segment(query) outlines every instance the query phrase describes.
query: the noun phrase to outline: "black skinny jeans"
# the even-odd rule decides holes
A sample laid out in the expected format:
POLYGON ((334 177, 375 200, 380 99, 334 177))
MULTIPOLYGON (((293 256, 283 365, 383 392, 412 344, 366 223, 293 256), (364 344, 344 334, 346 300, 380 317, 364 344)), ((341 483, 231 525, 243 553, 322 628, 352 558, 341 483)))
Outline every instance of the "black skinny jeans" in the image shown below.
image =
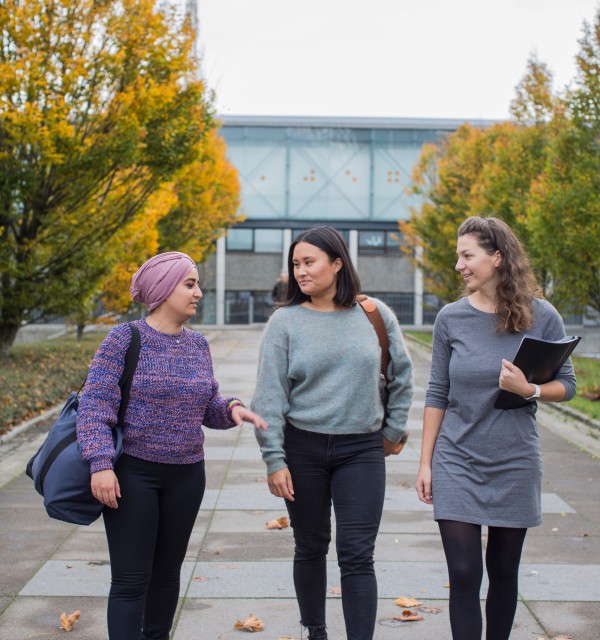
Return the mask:
POLYGON ((302 623, 306 627, 326 625, 325 612, 327 583, 326 558, 331 538, 331 506, 333 502, 336 520, 336 547, 341 576, 342 603, 348 640, 372 640, 376 621, 377 601, 377 587, 373 560, 375 542, 382 514, 385 489, 385 460, 383 452, 381 432, 351 435, 330 435, 304 431, 287 424, 285 432, 285 451, 294 489, 294 502, 286 501, 295 539, 294 581, 302 623))
POLYGON ((110 555, 112 580, 108 604, 108 628, 110 640, 168 640, 179 596, 180 572, 193 526, 203 497, 205 486, 204 460, 194 464, 164 464, 149 462, 123 454, 117 463, 116 472, 122 495, 117 509, 104 508, 104 520, 110 555))

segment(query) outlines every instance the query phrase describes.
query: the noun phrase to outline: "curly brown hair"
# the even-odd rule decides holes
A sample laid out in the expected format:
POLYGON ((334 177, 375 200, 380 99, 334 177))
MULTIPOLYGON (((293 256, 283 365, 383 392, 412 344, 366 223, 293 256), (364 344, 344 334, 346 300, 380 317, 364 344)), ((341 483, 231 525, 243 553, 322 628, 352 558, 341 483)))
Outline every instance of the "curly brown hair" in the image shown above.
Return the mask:
MULTIPOLYGON (((518 333, 531 327, 533 320, 533 299, 542 296, 541 288, 536 278, 524 248, 510 227, 502 220, 493 216, 487 217, 473 216, 464 221, 458 229, 458 237, 470 234, 476 237, 480 247, 493 256, 497 250, 502 258, 498 268, 499 283, 496 292, 498 321, 497 332, 502 333, 518 333)), ((466 285, 462 295, 467 295, 472 292, 466 285)))

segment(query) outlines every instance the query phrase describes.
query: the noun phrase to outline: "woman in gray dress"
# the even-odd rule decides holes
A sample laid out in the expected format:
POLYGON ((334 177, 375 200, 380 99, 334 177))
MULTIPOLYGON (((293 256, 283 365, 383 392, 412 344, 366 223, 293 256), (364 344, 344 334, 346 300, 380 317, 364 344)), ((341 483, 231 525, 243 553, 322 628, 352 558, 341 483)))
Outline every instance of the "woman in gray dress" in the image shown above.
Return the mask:
POLYGON ((575 376, 569 359, 553 381, 538 386, 528 382, 522 371, 511 363, 524 334, 554 341, 565 336, 564 323, 555 308, 540 297, 539 288, 524 250, 511 229, 498 218, 471 217, 458 230, 456 269, 464 279, 464 297, 440 310, 434 326, 431 374, 425 402, 421 459, 416 485, 420 500, 434 507, 434 517, 439 526, 450 578, 450 620, 454 640, 481 640, 482 620, 479 597, 483 573, 481 526, 489 527, 485 561, 489 582, 485 611, 487 640, 507 640, 510 635, 517 603, 519 562, 527 529, 541 524, 541 454, 536 422, 537 399, 554 402, 572 399, 575 393, 575 376), (494 402, 500 388, 528 399, 525 407, 509 410, 494 409, 494 402))

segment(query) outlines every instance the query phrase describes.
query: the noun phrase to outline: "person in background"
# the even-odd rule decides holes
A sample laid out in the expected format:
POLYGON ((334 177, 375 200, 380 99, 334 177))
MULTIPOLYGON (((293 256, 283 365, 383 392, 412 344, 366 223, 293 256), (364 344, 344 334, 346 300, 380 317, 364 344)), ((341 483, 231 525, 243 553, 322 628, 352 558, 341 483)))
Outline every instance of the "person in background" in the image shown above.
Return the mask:
POLYGON ((507 640, 510 636, 518 598, 518 569, 527 529, 541 524, 541 455, 536 423, 537 401, 556 402, 571 399, 575 393, 575 376, 569 359, 553 381, 538 386, 528 382, 521 370, 511 363, 524 334, 553 341, 565 337, 564 323, 555 308, 539 296, 539 288, 522 245, 507 224, 494 217, 470 217, 458 229, 456 269, 464 280, 464 296, 440 310, 434 325, 431 375, 425 401, 421 457, 416 487, 420 501, 433 506, 447 560, 450 584, 450 621, 454 640, 481 640, 483 627, 479 596, 483 573, 481 542, 482 526, 488 526, 485 561, 489 584, 485 608, 487 640, 507 640), (500 389, 522 396, 528 401, 524 407, 510 410, 494 409, 494 403, 500 389))
POLYGON ((130 324, 122 324, 111 330, 94 356, 78 409, 77 434, 83 458, 90 462, 92 494, 106 506, 103 512, 110 557, 112 579, 108 603, 108 631, 110 640, 168 640, 179 596, 180 572, 193 526, 204 494, 205 474, 202 425, 216 429, 228 429, 249 421, 259 429, 266 428, 265 422, 234 397, 225 398, 220 395, 206 337, 183 326, 194 316, 201 294, 195 262, 184 253, 166 252, 155 256, 143 264, 134 276, 130 291, 134 301, 146 304, 151 314, 135 323, 141 335, 141 347, 123 427, 123 453, 115 465, 111 430, 116 423, 120 402, 119 382, 131 336, 130 324))
POLYGON ((282 270, 272 290, 271 296, 272 294, 273 303, 275 308, 285 300, 287 296, 289 278, 286 270, 282 270))
POLYGON ((342 237, 334 228, 322 227, 303 232, 290 247, 288 256, 289 288, 287 298, 268 320, 260 348, 257 383, 251 406, 266 419, 270 429, 257 435, 267 470, 270 493, 286 500, 295 542, 293 576, 302 625, 308 629, 309 640, 326 640, 326 558, 331 538, 331 505, 335 509, 337 554, 341 575, 341 597, 348 640, 372 640, 376 621, 377 591, 373 554, 383 507, 385 488, 385 455, 399 452, 407 436, 406 423, 412 396, 412 368, 394 312, 380 301, 374 300, 384 319, 390 342, 388 418, 382 426, 384 413, 379 393, 381 350, 376 332, 356 298, 361 285, 342 237))

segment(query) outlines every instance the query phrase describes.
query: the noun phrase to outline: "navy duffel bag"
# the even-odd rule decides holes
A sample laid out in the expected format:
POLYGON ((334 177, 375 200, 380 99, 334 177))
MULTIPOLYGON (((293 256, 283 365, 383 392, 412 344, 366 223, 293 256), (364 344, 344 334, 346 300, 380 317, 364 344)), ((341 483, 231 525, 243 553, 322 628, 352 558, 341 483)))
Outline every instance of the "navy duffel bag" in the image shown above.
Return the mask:
MULTIPOLYGON (((101 515, 104 505, 94 498, 91 492, 89 463, 82 459, 80 449, 76 437, 76 424, 79 394, 71 391, 59 416, 50 429, 43 444, 26 465, 26 474, 33 480, 36 491, 44 497, 44 505, 49 516, 72 524, 89 525, 101 515)), ((140 331, 131 323, 132 336, 126 357, 124 370, 119 383, 121 390, 121 403, 118 416, 118 423, 114 429, 113 438, 116 453, 115 463, 122 450, 122 432, 121 428, 128 402, 132 378, 137 365, 140 348, 140 331)))

